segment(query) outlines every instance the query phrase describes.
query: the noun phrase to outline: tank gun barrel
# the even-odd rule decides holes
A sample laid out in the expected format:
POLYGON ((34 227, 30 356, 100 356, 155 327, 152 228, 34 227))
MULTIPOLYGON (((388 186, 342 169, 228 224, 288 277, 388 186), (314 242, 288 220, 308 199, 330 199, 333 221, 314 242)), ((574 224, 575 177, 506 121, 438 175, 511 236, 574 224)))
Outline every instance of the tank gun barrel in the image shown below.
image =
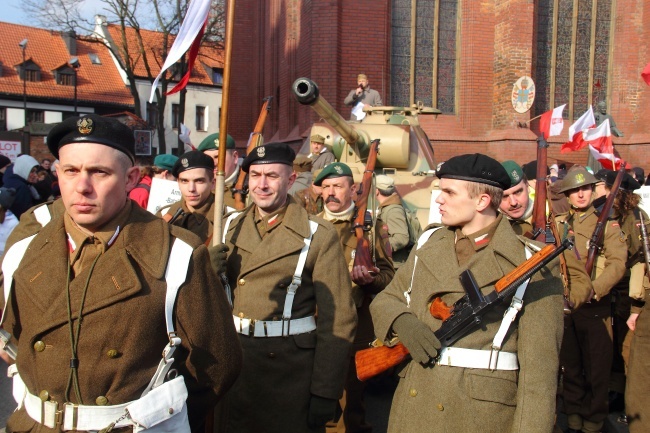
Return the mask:
POLYGON ((346 121, 325 99, 319 95, 319 89, 316 83, 308 78, 303 77, 298 79, 293 83, 292 88, 294 95, 300 104, 304 105, 308 105, 322 117, 324 121, 334 128, 349 145, 358 147, 362 152, 369 145, 361 134, 360 134, 351 126, 346 121))

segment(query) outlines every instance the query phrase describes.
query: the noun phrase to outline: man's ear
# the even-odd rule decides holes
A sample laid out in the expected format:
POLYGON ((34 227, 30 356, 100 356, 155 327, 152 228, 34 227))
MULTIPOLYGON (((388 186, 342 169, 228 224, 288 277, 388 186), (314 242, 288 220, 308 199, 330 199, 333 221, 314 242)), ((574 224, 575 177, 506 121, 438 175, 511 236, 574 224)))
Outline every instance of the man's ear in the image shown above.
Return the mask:
POLYGON ((126 176, 126 189, 127 193, 131 191, 138 183, 140 179, 140 171, 139 167, 135 166, 127 169, 126 176))
POLYGON ((490 195, 486 194, 480 194, 477 198, 477 207, 476 207, 478 212, 482 212, 483 211, 489 207, 491 203, 491 199, 490 195))

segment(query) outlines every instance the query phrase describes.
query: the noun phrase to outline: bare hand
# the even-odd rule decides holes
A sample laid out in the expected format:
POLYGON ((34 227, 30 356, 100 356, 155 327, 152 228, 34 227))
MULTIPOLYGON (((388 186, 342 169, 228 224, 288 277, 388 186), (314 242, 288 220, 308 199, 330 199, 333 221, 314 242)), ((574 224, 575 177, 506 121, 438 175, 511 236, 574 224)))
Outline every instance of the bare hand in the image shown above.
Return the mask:
POLYGON ((378 268, 374 267, 368 270, 365 266, 354 266, 351 272, 351 278, 354 283, 361 286, 372 283, 374 280, 374 275, 378 274, 380 271, 378 268))
POLYGON ((638 313, 632 313, 628 319, 627 319, 626 323, 628 327, 631 331, 635 331, 636 323, 636 321, 639 315, 638 313))

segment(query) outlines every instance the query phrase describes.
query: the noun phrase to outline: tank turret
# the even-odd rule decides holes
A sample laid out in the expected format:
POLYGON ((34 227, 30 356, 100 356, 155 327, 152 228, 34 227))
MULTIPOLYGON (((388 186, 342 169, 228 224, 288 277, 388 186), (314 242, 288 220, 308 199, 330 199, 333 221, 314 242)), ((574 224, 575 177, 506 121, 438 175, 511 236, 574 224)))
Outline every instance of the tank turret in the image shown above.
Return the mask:
MULTIPOLYGON (((424 226, 429 220, 429 210, 431 199, 431 186, 436 166, 433 148, 426 134, 419 125, 418 115, 440 115, 439 110, 419 104, 411 107, 383 106, 364 108, 365 117, 360 121, 347 121, 321 96, 317 84, 308 78, 299 78, 293 83, 292 90, 299 103, 310 106, 325 121, 313 124, 309 135, 319 134, 326 138, 326 143, 332 150, 338 161, 348 164, 355 174, 355 179, 359 180, 363 172, 371 141, 377 138, 381 139, 376 169, 376 174, 386 174, 394 178, 397 190, 411 209, 417 210, 419 219, 424 226)), ((299 153, 310 153, 308 137, 299 153)))

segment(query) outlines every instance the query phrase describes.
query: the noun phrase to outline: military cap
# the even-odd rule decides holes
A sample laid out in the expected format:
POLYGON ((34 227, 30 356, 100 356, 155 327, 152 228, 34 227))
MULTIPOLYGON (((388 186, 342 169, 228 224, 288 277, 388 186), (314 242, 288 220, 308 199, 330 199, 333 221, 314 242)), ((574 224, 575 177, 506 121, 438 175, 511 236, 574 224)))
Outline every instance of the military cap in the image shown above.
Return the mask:
POLYGON ((299 172, 307 172, 311 171, 313 161, 305 155, 297 155, 293 163, 293 167, 294 171, 299 172))
POLYGON ((377 175, 375 185, 376 183, 376 188, 377 188, 383 191, 390 192, 394 191, 395 187, 394 179, 386 175, 377 175))
MULTIPOLYGON (((208 135, 200 144, 197 149, 202 152, 209 150, 219 150, 219 132, 208 135)), ((226 149, 235 149, 236 145, 235 140, 228 134, 227 138, 226 149)))
POLYGON ((134 134, 131 128, 114 118, 105 117, 94 114, 87 114, 80 117, 69 117, 55 126, 49 133, 47 137, 47 145, 51 153, 58 159, 59 157, 59 149, 66 144, 77 143, 96 143, 106 145, 122 152, 128 156, 135 163, 135 143, 134 134))
POLYGON ((310 142, 315 143, 325 144, 325 137, 322 136, 318 134, 317 134, 310 136, 310 142))
POLYGON ((503 166, 497 161, 486 155, 475 153, 477 154, 466 154, 453 157, 446 161, 438 171, 437 175, 440 179, 447 178, 456 179, 486 184, 503 189, 510 189, 511 180, 503 166))
POLYGON ((13 204, 15 200, 16 190, 13 188, 0 187, 0 206, 6 210, 10 208, 13 204))
MULTIPOLYGON (((626 191, 633 191, 637 189, 641 188, 641 184, 628 173, 624 173, 623 178, 620 185, 620 188, 626 191)), ((607 170, 606 176, 604 180, 605 184, 610 188, 614 183, 618 172, 616 171, 607 170)))
POLYGON ((322 171, 318 174, 313 182, 313 184, 317 186, 321 186, 323 181, 328 178, 347 177, 345 176, 353 177, 352 172, 349 166, 343 163, 339 162, 333 162, 324 167, 322 171))
POLYGON ((162 155, 157 155, 154 159, 153 165, 162 169, 171 171, 173 169, 174 165, 179 159, 177 156, 169 154, 160 154, 162 155))
MULTIPOLYGON (((527 179, 534 180, 537 178, 537 161, 535 160, 527 163, 522 166, 522 170, 527 179)), ((547 166, 546 172, 546 176, 550 175, 550 170, 547 166)))
POLYGON ((512 160, 506 160, 501 163, 508 175, 510 179, 510 188, 514 187, 521 182, 524 178, 524 174, 521 166, 512 160))
POLYGON ((568 171, 566 175, 562 181, 561 180, 562 184, 558 192, 562 193, 566 193, 567 191, 581 187, 585 185, 593 185, 599 182, 597 178, 592 174, 587 171, 585 167, 577 165, 573 165, 568 171))
POLYGON ((367 75, 365 74, 358 74, 357 80, 363 80, 361 79, 367 80, 367 75))
POLYGON ((241 167, 244 172, 248 173, 250 166, 254 164, 265 164, 278 163, 292 166, 296 155, 294 150, 290 146, 285 143, 269 143, 264 145, 256 147, 245 157, 241 167))
POLYGON ((608 174, 609 173, 613 171, 606 169, 601 169, 594 174, 594 176, 598 181, 607 182, 607 178, 608 174))
POLYGON ((190 169, 203 168, 212 171, 214 170, 214 159, 198 150, 195 150, 184 153, 176 162, 173 167, 171 172, 174 177, 178 178, 180 173, 190 169))

